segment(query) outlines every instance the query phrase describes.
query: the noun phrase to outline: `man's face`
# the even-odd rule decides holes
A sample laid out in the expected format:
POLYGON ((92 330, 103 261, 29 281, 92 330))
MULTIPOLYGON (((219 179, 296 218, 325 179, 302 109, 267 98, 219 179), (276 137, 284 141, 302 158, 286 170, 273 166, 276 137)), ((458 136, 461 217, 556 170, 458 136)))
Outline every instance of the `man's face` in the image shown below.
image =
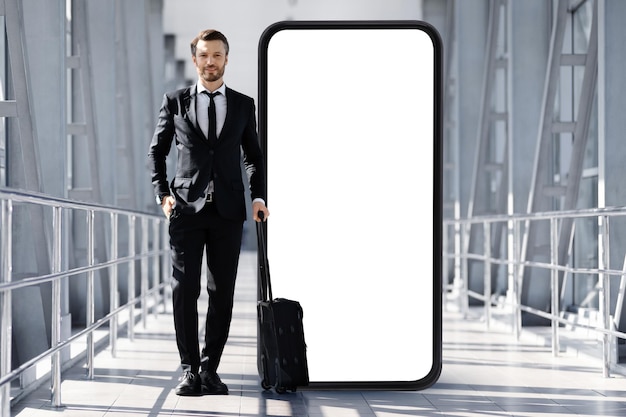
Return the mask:
POLYGON ((220 80, 223 76, 228 59, 226 53, 225 46, 221 40, 213 40, 207 41, 201 40, 197 42, 196 51, 196 55, 192 57, 198 73, 199 77, 206 82, 212 82, 220 80))

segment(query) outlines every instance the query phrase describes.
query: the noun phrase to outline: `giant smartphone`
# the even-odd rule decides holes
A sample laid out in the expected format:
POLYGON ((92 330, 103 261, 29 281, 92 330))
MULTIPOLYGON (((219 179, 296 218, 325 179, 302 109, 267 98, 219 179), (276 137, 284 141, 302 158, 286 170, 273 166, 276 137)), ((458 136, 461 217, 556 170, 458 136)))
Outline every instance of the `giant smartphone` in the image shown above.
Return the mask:
POLYGON ((441 371, 441 133, 441 40, 434 28, 420 21, 354 21, 306 22, 291 21, 276 23, 265 30, 259 44, 259 135, 265 153, 267 174, 267 203, 271 213, 267 226, 267 242, 274 296, 298 300, 303 308, 311 387, 421 389, 435 383, 441 371))

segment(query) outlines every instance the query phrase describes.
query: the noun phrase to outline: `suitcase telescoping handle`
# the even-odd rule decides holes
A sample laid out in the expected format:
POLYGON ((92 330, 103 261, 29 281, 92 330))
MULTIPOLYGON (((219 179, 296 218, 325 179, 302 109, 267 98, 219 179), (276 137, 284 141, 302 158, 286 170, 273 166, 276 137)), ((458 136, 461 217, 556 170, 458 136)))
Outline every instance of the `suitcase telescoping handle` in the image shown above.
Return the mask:
POLYGON ((270 276, 265 235, 265 228, 266 222, 264 221, 264 213, 259 210, 258 215, 262 221, 256 223, 258 247, 259 270, 260 276, 261 301, 272 301, 273 299, 270 276))

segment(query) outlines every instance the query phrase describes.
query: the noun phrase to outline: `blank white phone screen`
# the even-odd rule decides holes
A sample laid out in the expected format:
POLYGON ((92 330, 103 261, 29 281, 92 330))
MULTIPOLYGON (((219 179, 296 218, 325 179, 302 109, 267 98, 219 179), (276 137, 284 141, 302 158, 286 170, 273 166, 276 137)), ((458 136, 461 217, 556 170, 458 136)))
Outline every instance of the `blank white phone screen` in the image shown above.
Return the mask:
POLYGON ((426 377, 435 369, 435 290, 434 268, 435 198, 435 46, 431 37, 419 28, 286 28, 270 35, 266 53, 266 143, 268 204, 271 214, 268 223, 268 248, 274 297, 298 300, 303 307, 310 382, 417 381, 426 377))

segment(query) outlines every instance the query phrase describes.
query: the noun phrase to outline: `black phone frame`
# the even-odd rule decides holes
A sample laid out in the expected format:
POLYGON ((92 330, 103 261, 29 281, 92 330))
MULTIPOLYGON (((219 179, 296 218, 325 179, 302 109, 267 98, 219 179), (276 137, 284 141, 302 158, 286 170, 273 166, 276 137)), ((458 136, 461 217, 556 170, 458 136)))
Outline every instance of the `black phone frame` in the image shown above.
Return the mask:
MULTIPOLYGON (((442 190, 443 178, 443 46, 440 34, 431 24, 420 20, 352 21, 339 20, 335 21, 281 21, 268 26, 261 35, 258 47, 258 133, 265 160, 265 166, 267 170, 268 139, 267 134, 267 104, 268 48, 271 38, 280 31, 289 30, 386 29, 414 29, 424 31, 433 42, 434 59, 433 100, 433 182, 433 275, 432 279, 433 297, 433 327, 432 366, 430 370, 423 378, 413 381, 310 381, 309 386, 299 388, 305 390, 317 389, 322 390, 422 390, 431 386, 439 379, 442 369, 442 246, 443 194, 442 190)), ((265 225, 266 234, 269 228, 265 225)))

